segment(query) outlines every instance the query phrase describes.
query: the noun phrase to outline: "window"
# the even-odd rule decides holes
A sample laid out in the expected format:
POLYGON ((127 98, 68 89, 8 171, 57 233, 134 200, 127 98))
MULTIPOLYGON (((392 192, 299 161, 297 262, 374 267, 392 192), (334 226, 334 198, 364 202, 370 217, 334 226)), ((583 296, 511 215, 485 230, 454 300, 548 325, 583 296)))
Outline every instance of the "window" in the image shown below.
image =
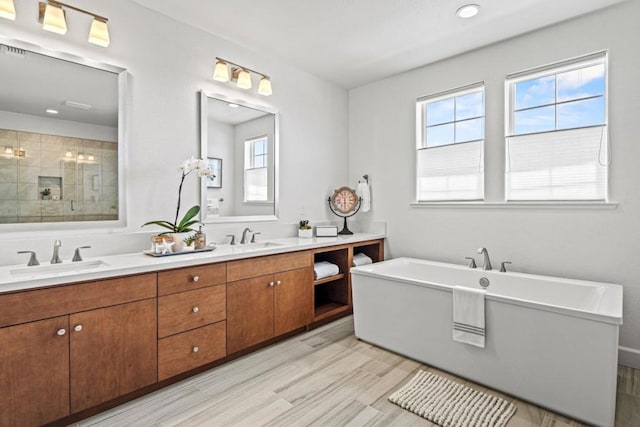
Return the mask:
POLYGON ((505 179, 506 200, 606 200, 607 192, 608 155, 606 106, 607 102, 606 85, 606 54, 602 53, 507 77, 506 81, 508 98, 505 179))
POLYGON ((245 140, 245 183, 244 202, 257 202, 268 201, 268 136, 262 136, 245 140))
POLYGON ((433 201, 482 200, 484 195, 484 87, 481 83, 435 95, 419 98, 416 104, 417 139, 416 196, 417 201, 433 201))

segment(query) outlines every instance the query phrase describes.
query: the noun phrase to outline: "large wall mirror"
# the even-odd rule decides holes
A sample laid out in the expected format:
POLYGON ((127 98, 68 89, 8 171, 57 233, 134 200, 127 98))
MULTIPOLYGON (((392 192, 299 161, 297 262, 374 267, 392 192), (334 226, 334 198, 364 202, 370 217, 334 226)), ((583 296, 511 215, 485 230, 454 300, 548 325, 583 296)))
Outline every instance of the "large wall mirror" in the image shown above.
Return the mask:
POLYGON ((201 91, 201 156, 207 158, 216 178, 202 181, 202 221, 207 222, 230 222, 272 220, 277 219, 277 207, 278 189, 277 185, 278 147, 278 117, 276 112, 267 107, 255 106, 219 95, 213 96, 201 91))
MULTIPOLYGON (((125 101, 126 72, 122 69, 71 55, 50 51, 28 43, 0 40, 0 164, 0 222, 5 230, 8 224, 29 224, 42 223, 41 228, 56 228, 52 223, 82 223, 86 225, 112 226, 124 224, 122 200, 124 188, 118 173, 125 134, 122 124, 123 108, 125 101)), ((20 226, 11 226, 8 230, 20 230, 20 226)))

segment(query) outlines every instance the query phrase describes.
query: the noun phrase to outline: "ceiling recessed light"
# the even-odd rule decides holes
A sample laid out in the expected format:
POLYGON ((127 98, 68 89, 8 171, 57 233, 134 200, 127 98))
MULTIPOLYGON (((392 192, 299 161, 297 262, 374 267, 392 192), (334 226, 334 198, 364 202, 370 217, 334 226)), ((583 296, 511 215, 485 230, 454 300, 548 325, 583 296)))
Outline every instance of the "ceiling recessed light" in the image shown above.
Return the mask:
POLYGON ((46 109, 45 112, 49 114, 55 115, 59 113, 59 111, 54 109, 46 109))
POLYGON ((92 105, 73 101, 67 100, 63 102, 62 101, 62 105, 73 108, 84 110, 88 110, 92 108, 92 105))
POLYGON ((234 103, 230 103, 227 105, 231 108, 238 108, 239 106, 239 105, 234 103))
POLYGON ((479 11, 480 7, 479 5, 475 4, 468 4, 461 7, 456 11, 456 15, 461 18, 466 19, 471 18, 477 15, 479 11))

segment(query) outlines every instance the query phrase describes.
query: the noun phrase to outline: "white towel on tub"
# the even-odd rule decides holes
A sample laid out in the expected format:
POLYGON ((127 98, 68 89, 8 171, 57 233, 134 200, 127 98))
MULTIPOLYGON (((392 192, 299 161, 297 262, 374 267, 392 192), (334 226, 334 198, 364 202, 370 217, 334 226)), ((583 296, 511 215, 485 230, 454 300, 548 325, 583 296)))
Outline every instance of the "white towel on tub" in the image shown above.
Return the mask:
POLYGON ((485 344, 485 291, 471 288, 455 286, 453 289, 453 340, 484 348, 485 344))

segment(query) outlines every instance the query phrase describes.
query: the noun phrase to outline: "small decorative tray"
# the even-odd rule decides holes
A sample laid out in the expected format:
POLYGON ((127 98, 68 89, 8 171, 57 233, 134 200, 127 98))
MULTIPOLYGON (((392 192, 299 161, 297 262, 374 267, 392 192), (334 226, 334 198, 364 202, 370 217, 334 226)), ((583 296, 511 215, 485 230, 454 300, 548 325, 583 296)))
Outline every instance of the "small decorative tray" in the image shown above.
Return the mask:
POLYGON ((149 250, 142 252, 146 255, 148 255, 154 257, 163 257, 175 255, 194 254, 192 253, 208 252, 212 251, 216 249, 216 247, 210 247, 208 246, 202 249, 201 249, 177 252, 170 252, 162 254, 163 253, 156 253, 149 250))

